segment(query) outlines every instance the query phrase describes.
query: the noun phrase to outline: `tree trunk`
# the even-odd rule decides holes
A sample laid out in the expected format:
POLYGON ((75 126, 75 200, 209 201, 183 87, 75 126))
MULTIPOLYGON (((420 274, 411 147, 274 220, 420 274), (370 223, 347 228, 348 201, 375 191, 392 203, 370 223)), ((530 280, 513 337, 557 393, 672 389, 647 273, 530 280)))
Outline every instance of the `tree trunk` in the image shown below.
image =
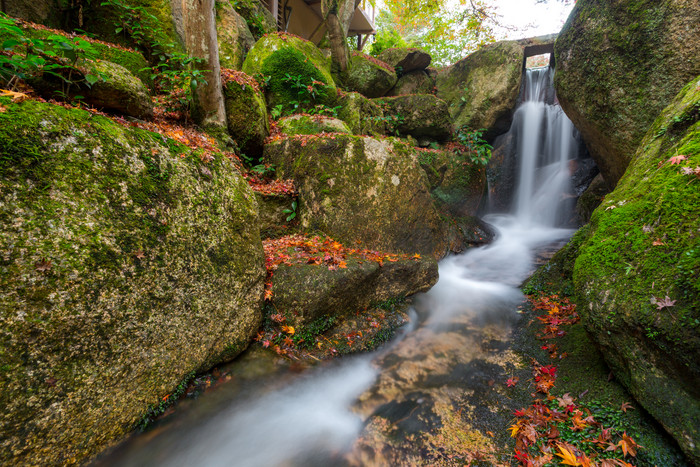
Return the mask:
POLYGON ((187 52, 190 56, 203 60, 197 67, 201 70, 205 70, 204 75, 207 84, 199 82, 193 90, 194 106, 192 113, 196 122, 204 126, 217 126, 226 127, 226 118, 222 88, 214 7, 216 0, 181 0, 182 10, 182 31, 187 52))
POLYGON ((331 47, 332 73, 341 75, 347 71, 350 54, 346 39, 346 31, 354 13, 356 2, 355 0, 322 0, 321 7, 323 17, 329 36, 331 47))

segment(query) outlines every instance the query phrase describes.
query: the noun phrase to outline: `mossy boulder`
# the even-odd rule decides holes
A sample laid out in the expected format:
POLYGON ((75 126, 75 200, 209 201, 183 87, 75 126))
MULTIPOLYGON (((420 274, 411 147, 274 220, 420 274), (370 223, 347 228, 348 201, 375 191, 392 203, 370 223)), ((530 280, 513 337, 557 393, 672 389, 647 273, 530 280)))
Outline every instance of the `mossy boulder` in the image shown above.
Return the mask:
POLYGON ((233 0, 235 1, 224 0, 231 4, 238 14, 242 16, 246 22, 251 33, 256 41, 263 37, 266 34, 277 32, 277 21, 265 5, 259 0, 233 0))
POLYGON ((615 375, 647 411, 661 423, 695 464, 700 463, 700 390, 697 383, 700 379, 700 282, 700 149, 700 77, 688 84, 652 125, 616 188, 593 213, 588 234, 582 244, 574 269, 574 284, 584 303, 580 309, 587 328, 598 344, 615 375))
POLYGON ((344 83, 349 90, 357 92, 366 97, 373 98, 384 96, 397 83, 397 76, 394 70, 391 66, 369 56, 361 53, 355 53, 351 58, 348 66, 347 77, 344 83))
POLYGON ((388 132, 404 136, 409 135, 420 141, 424 139, 431 141, 445 141, 451 137, 453 129, 447 103, 441 99, 431 94, 416 94, 403 96, 382 98, 375 101, 382 109, 387 118, 388 132))
POLYGON ((311 135, 325 133, 337 133, 350 134, 351 132, 343 120, 327 116, 319 115, 296 114, 280 119, 277 123, 279 130, 284 134, 289 136, 300 135, 311 135))
POLYGON ((266 193, 255 192, 256 197, 259 209, 259 223, 262 238, 278 237, 288 232, 291 225, 286 219, 291 215, 289 211, 293 209, 293 204, 296 200, 296 195, 292 193, 288 194, 266 193))
POLYGON ((385 134, 386 127, 384 115, 382 109, 374 102, 360 94, 355 92, 339 94, 335 104, 338 108, 338 117, 346 123, 353 134, 362 135, 370 135, 377 136, 385 134))
POLYGON ((241 15, 237 13, 228 0, 217 0, 216 5, 216 19, 217 39, 219 47, 219 60, 221 68, 228 68, 237 70, 241 69, 245 58, 248 52, 255 44, 255 40, 245 20, 241 15))
POLYGON ((325 264, 317 265, 282 265, 275 271, 273 305, 277 311, 291 317, 291 321, 298 327, 310 324, 314 321, 329 316, 347 316, 387 300, 404 298, 409 295, 429 290, 438 280, 437 262, 434 258, 402 259, 380 263, 358 257, 349 257, 344 268, 329 269, 325 264))
POLYGON ((129 433, 149 408, 159 405, 187 376, 234 357, 245 348, 260 323, 264 276, 264 257, 257 222, 257 205, 252 191, 227 158, 217 156, 206 164, 193 151, 160 135, 124 126, 90 112, 30 101, 14 104, 7 98, 0 98, 4 110, 0 115, 0 258, 0 408, 0 463, 7 465, 64 465, 81 463, 129 433))
POLYGON ((417 253, 438 258, 447 253, 448 245, 445 239, 447 230, 434 205, 427 176, 417 161, 414 149, 396 138, 379 139, 347 135, 301 136, 284 139, 267 145, 265 149, 265 160, 276 165, 278 177, 294 179, 299 191, 301 212, 300 221, 304 228, 323 232, 344 244, 397 253, 417 253))
POLYGON ((54 13, 56 6, 54 0, 14 0, 3 5, 3 12, 11 16, 47 26, 52 27, 60 27, 60 17, 54 13))
POLYGON ((386 49, 379 54, 377 58, 395 68, 396 72, 400 75, 406 74, 413 71, 424 70, 431 64, 431 56, 426 52, 417 48, 404 47, 406 48, 392 48, 386 49))
POLYGON ((243 71, 252 76, 258 73, 269 78, 266 90, 267 103, 271 107, 278 105, 291 109, 308 105, 332 103, 336 96, 335 84, 330 72, 330 62, 313 43, 295 36, 281 33, 277 34, 269 34, 259 40, 249 52, 243 64, 243 71), (313 96, 307 90, 311 84, 316 88, 313 96))
POLYGON ((503 41, 485 46, 449 67, 439 72, 436 80, 437 96, 446 101, 456 127, 466 126, 472 129, 486 129, 486 138, 490 140, 494 137, 507 131, 510 125, 519 93, 523 67, 524 53, 522 48, 516 41, 503 41))
POLYGON ((269 119, 265 99, 252 77, 242 72, 229 73, 224 82, 223 91, 227 121, 228 132, 235 140, 239 148, 248 156, 254 158, 259 158, 262 154, 265 139, 269 134, 269 119))
POLYGON ((700 20, 700 3, 692 0, 625 0, 613 2, 598 0, 582 0, 577 2, 555 45, 556 66, 555 87, 562 107, 579 130, 606 180, 612 187, 620 179, 649 126, 688 81, 700 73, 700 36, 697 31, 700 20))
POLYGON ((399 78, 396 84, 387 94, 387 96, 397 96, 411 94, 430 94, 435 92, 435 80, 428 75, 429 74, 422 70, 416 70, 403 75, 399 78))
POLYGON ((601 204, 605 197, 610 191, 609 187, 600 173, 591 181, 590 184, 577 200, 576 207, 576 211, 579 221, 579 225, 583 225, 589 222, 593 211, 601 204))

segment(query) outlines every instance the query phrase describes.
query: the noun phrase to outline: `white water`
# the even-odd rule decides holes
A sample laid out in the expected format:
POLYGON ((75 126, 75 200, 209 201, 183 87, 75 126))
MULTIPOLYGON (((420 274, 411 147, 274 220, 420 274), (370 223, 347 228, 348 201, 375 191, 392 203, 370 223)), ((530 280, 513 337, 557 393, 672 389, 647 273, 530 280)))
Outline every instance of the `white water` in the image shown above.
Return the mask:
MULTIPOLYGON (((573 127, 558 107, 543 103, 550 73, 528 72, 529 81, 525 101, 516 112, 514 123, 525 130, 517 148, 522 171, 513 215, 486 216, 485 220, 495 226, 499 236, 492 244, 444 259, 439 265, 440 279, 436 286, 418 299, 417 306, 426 311, 427 317, 412 334, 430 330, 435 333, 456 318, 466 316, 478 323, 495 321, 504 322, 517 315, 516 310, 523 297, 518 287, 531 271, 534 253, 537 248, 568 237, 572 231, 555 227, 561 196, 569 177, 567 161, 573 156, 573 127)), ((354 401, 373 384, 380 371, 373 362, 376 356, 370 355, 339 363, 335 368, 318 370, 288 387, 223 409, 221 413, 202 424, 159 441, 110 463, 114 465, 217 466, 252 466, 306 465, 325 462, 317 460, 349 448, 362 429, 363 421, 353 410, 354 401)), ((394 351, 399 356, 402 342, 397 342, 394 351)))

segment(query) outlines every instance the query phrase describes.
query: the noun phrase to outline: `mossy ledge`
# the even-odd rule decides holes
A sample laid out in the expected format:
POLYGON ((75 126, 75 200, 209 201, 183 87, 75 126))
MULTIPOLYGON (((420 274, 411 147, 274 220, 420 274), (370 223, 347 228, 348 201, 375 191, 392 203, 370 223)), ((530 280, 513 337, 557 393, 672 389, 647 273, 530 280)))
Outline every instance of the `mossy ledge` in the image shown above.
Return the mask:
POLYGON ((70 465, 83 462, 127 434, 148 410, 176 387, 191 371, 201 371, 241 352, 260 323, 265 261, 258 229, 256 197, 228 160, 218 156, 206 164, 187 148, 157 134, 127 127, 88 112, 32 101, 15 104, 5 97, 0 102, 0 193, 0 286, 4 292, 0 299, 0 429, 0 464, 70 465))

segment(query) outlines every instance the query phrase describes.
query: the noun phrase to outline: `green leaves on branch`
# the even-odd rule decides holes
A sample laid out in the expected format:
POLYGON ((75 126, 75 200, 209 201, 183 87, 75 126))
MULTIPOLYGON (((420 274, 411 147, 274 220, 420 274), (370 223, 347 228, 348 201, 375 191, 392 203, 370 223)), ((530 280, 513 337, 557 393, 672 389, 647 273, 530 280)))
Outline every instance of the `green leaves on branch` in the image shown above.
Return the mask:
POLYGON ((491 155, 492 146, 487 143, 482 137, 485 129, 471 130, 467 127, 461 127, 456 133, 456 140, 459 144, 456 148, 457 152, 468 157, 473 164, 486 165, 490 159, 491 155))

